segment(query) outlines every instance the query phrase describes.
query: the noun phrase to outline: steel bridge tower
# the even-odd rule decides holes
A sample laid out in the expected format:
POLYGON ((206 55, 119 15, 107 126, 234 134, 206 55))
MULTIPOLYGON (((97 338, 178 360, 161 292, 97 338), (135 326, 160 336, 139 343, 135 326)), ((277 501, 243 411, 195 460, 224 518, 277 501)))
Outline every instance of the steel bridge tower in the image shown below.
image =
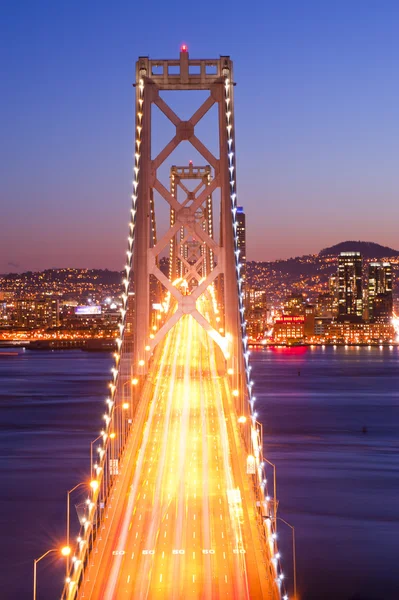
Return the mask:
MULTIPOLYGON (((146 415, 157 376, 157 351, 164 350, 179 326, 195 327, 212 356, 212 376, 206 375, 210 381, 221 385, 220 398, 226 394, 226 406, 212 404, 225 444, 220 450, 227 465, 233 450, 240 453, 232 467, 222 467, 228 478, 234 469, 253 519, 247 519, 248 529, 260 545, 256 551, 262 560, 252 560, 251 566, 257 574, 257 564, 268 579, 268 597, 277 600, 284 587, 276 541, 277 505, 275 482, 273 502, 268 495, 262 444, 262 428, 256 419, 244 310, 243 278, 238 237, 233 86, 233 64, 228 56, 212 59, 190 59, 186 47, 182 47, 178 60, 153 60, 141 56, 136 65, 136 110, 133 190, 119 334, 103 427, 95 456, 91 455, 92 492, 87 504, 87 514, 82 524, 75 555, 67 563, 67 575, 62 599, 69 600, 84 598, 86 584, 91 586, 90 569, 101 569, 97 549, 108 543, 104 532, 113 520, 107 517, 121 505, 113 506, 115 489, 123 501, 137 497, 129 478, 147 476, 147 470, 136 466, 144 455, 135 449, 150 432, 146 415), (158 170, 181 142, 188 142, 204 158, 204 166, 171 167, 169 189, 161 182, 158 170), (165 91, 208 91, 207 98, 188 120, 181 120, 160 94, 165 91), (151 141, 154 105, 164 114, 174 127, 174 135, 156 156, 152 156, 151 141), (196 134, 196 126, 216 104, 217 110, 218 153, 216 157, 196 134), (165 233, 157 233, 154 197, 160 196, 171 219, 165 233), (219 231, 215 232, 213 217, 213 200, 217 194, 220 201, 219 231), (161 271, 161 255, 169 254, 169 271, 161 271), (191 192, 184 182, 191 179, 198 182, 191 192), (177 193, 178 186, 185 196, 180 202, 177 193), (170 330, 164 345, 160 344, 170 330)), ((241 526, 236 514, 239 494, 231 476, 226 485, 227 514, 234 513, 234 522, 241 526)), ((125 551, 117 548, 112 550, 114 575, 125 551)), ((123 515, 123 530, 126 534, 133 505, 123 515)), ((103 573, 107 586, 111 578, 105 564, 103 573)), ((243 548, 233 547, 233 559, 237 558, 243 548)), ((190 407, 190 401, 184 401, 184 410, 190 407)), ((171 394, 171 398, 180 400, 179 394, 171 394)), ((239 537, 232 535, 235 546, 239 537)), ((210 404, 216 394, 210 394, 210 404)), ((266 585, 262 579, 259 589, 266 585)))
MULTIPOLYGON (((178 60, 152 60, 146 57, 139 58, 136 67, 136 117, 135 172, 132 212, 133 219, 128 256, 127 274, 134 273, 133 348, 133 372, 142 375, 147 373, 151 352, 183 314, 190 314, 205 328, 221 349, 226 360, 225 367, 241 374, 238 386, 244 392, 239 394, 240 404, 237 408, 242 414, 248 412, 247 383, 244 376, 248 366, 241 346, 246 336, 241 285, 239 252, 237 244, 234 111, 233 86, 233 63, 227 55, 213 60, 191 60, 187 51, 183 49, 178 60), (208 269, 206 275, 190 294, 186 295, 163 274, 156 263, 159 255, 168 245, 172 248, 177 235, 182 236, 182 232, 207 248, 213 267, 208 269), (207 186, 195 197, 190 193, 181 205, 174 195, 160 181, 157 171, 178 145, 186 140, 200 153, 214 173, 207 186), (150 279, 153 275, 176 301, 177 308, 151 340, 151 312, 150 279), (163 90, 208 91, 209 95, 188 121, 181 120, 161 96, 163 90), (155 158, 151 158, 152 105, 156 105, 175 127, 175 134, 155 158), (220 194, 220 222, 219 243, 215 242, 211 234, 196 220, 196 212, 217 189, 220 194), (170 229, 154 245, 151 233, 151 201, 155 190, 169 206, 172 217, 170 229), (194 129, 215 103, 218 110, 218 125, 219 157, 214 156, 208 147, 197 137, 194 129), (210 322, 197 310, 196 301, 217 279, 218 283, 221 328, 210 322)), ((196 276, 197 270, 185 262, 185 279, 190 275, 196 276)), ((176 257, 173 254, 171 268, 176 257)))

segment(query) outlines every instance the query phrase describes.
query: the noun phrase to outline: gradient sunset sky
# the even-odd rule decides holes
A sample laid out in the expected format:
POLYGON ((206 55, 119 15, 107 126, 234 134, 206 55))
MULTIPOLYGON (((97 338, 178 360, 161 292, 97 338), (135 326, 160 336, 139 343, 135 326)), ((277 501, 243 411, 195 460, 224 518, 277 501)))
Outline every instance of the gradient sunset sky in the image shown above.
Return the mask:
POLYGON ((313 0, 229 2, 103 1, 6 0, 2 5, 0 24, 1 43, 0 150, 0 273, 67 266, 121 269, 124 263, 130 203, 132 172, 134 97, 133 85, 135 62, 139 54, 159 58, 177 58, 181 42, 188 43, 191 58, 210 58, 228 54, 235 62, 235 87, 238 197, 247 214, 248 259, 269 260, 318 252, 321 248, 348 239, 373 241, 399 249, 399 34, 399 2, 384 0, 313 0))

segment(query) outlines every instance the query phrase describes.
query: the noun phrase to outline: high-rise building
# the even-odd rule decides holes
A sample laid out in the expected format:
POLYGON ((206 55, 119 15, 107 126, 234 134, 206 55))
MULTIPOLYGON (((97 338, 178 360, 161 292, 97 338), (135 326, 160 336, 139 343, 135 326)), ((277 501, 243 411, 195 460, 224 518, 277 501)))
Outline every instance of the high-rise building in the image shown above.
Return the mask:
POLYGON ((266 290, 258 287, 247 287, 246 296, 247 310, 254 310, 259 309, 266 313, 267 307, 267 303, 266 290))
POLYGON ((329 293, 333 295, 337 295, 338 279, 337 275, 330 275, 328 279, 328 289, 329 293))
POLYGON ((373 262, 369 264, 368 273, 368 317, 371 322, 379 321, 380 322, 387 322, 391 319, 393 310, 392 277, 392 268, 390 263, 373 262))
POLYGON ((59 327, 59 303, 57 298, 48 298, 35 300, 27 299, 21 299, 16 301, 16 324, 21 327, 25 328, 50 327, 59 327))
POLYGON ((255 340, 259 339, 263 337, 267 328, 267 314, 266 291, 256 287, 246 287, 245 303, 246 313, 245 313, 247 324, 247 334, 250 339, 255 340))
POLYGON ((362 257, 360 252, 341 252, 338 258, 338 321, 349 321, 356 322, 362 320, 363 312, 362 283, 362 257))
POLYGON ((317 313, 319 317, 329 318, 331 319, 335 316, 336 312, 335 308, 336 298, 334 294, 328 293, 319 294, 317 301, 317 313))
POLYGON ((241 275, 245 285, 246 273, 246 219, 243 207, 237 207, 236 220, 237 218, 237 229, 238 247, 239 251, 240 249, 239 260, 242 266, 241 269, 241 275))
POLYGON ((328 282, 328 291, 331 295, 333 299, 332 308, 332 317, 336 317, 338 313, 338 278, 337 274, 330 276, 328 282))

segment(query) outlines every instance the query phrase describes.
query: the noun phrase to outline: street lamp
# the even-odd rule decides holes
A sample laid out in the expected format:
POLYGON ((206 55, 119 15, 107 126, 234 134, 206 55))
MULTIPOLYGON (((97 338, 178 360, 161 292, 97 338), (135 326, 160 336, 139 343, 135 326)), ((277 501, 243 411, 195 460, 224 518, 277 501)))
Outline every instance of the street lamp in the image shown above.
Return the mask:
POLYGON ((295 531, 295 527, 282 518, 281 517, 277 517, 277 519, 281 521, 289 527, 291 528, 292 532, 292 537, 293 559, 293 568, 294 588, 294 600, 297 600, 296 578, 296 552, 295 531))
MULTIPOLYGON (((122 402, 124 405, 127 401, 128 402, 132 403, 131 404, 132 409, 134 405, 134 400, 135 388, 138 384, 140 380, 136 377, 129 377, 127 381, 122 385, 122 402), (125 390, 126 386, 129 386, 129 391, 126 395, 125 390)), ((132 417, 132 412, 131 415, 132 417)))
POLYGON ((114 456, 111 456, 111 459, 115 459, 115 442, 114 441, 117 436, 117 440, 116 455, 119 458, 120 453, 125 443, 126 433, 126 429, 125 422, 126 418, 124 413, 129 410, 131 405, 128 401, 123 401, 123 402, 115 406, 114 407, 111 418, 110 425, 113 426, 113 429, 109 436, 111 440, 111 452, 114 456), (120 412, 118 413, 118 409, 120 412))
POLYGON ((90 467, 91 465, 90 474, 92 478, 93 476, 93 444, 95 444, 99 439, 103 437, 103 434, 100 434, 97 438, 92 441, 90 445, 90 467))
MULTIPOLYGON (((88 486, 92 489, 93 493, 98 489, 99 485, 98 480, 93 479, 89 483, 85 481, 81 482, 76 485, 71 489, 67 491, 67 546, 70 551, 69 541, 70 537, 70 497, 71 493, 77 489, 82 486, 88 486)), ((70 562, 69 557, 70 552, 65 555, 67 559, 66 564, 66 575, 68 578, 70 562)))
POLYGON ((125 443, 126 431, 125 423, 126 419, 126 417, 122 414, 124 413, 129 410, 129 409, 131 405, 129 402, 125 401, 121 402, 123 403, 117 405, 114 410, 115 412, 117 409, 121 409, 121 426, 122 440, 123 444, 125 443))
POLYGON ((263 460, 271 466, 273 467, 273 484, 274 504, 274 514, 275 528, 275 532, 276 532, 277 506, 276 482, 276 465, 264 457, 263 456, 263 460))
POLYGON ((37 564, 48 555, 53 552, 60 553, 64 557, 68 558, 71 552, 71 548, 67 545, 60 549, 55 548, 47 551, 42 555, 38 558, 33 560, 33 600, 36 600, 37 596, 37 564))

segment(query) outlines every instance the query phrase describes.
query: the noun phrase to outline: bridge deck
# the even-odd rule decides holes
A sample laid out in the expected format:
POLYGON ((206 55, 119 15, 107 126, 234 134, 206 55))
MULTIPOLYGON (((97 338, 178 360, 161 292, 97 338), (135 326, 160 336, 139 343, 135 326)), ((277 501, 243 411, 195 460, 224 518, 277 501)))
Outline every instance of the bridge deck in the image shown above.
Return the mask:
POLYGON ((170 332, 155 357, 157 370, 147 383, 107 512, 100 538, 96 541, 78 598, 109 600, 152 598, 230 598, 240 600, 247 598, 278 598, 277 589, 268 571, 254 509, 254 497, 245 470, 246 457, 239 435, 226 380, 217 375, 213 343, 191 315, 185 315, 170 332))

